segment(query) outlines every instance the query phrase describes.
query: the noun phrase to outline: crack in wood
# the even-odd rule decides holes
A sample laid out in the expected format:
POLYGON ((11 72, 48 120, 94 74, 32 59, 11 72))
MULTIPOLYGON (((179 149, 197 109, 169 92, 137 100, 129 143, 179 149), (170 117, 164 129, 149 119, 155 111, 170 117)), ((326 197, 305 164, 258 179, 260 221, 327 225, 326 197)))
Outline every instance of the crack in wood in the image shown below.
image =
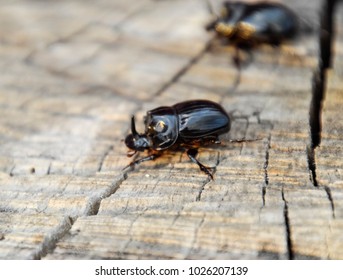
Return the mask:
POLYGON ((165 84, 154 94, 153 93, 153 98, 160 96, 163 92, 176 82, 195 64, 203 57, 210 48, 211 41, 207 42, 202 50, 195 56, 183 67, 177 72, 175 74, 171 79, 170 81, 165 84))
POLYGON ((105 152, 101 158, 99 162, 99 166, 98 167, 97 172, 100 172, 102 169, 103 164, 106 158, 110 152, 112 149, 113 151, 114 145, 109 145, 105 152))
POLYGON ((334 201, 332 196, 331 189, 327 186, 325 186, 324 189, 326 193, 329 200, 331 206, 332 216, 334 219, 335 217, 335 208, 334 201))
POLYGON ((174 226, 176 222, 179 218, 180 216, 181 218, 181 214, 184 209, 184 207, 183 205, 179 211, 177 211, 177 213, 174 217, 171 224, 168 228, 169 231, 173 226, 174 226))
MULTIPOLYGON (((310 137, 310 143, 307 147, 307 153, 308 165, 310 173, 310 180, 316 188, 319 186, 317 178, 316 166, 315 149, 321 144, 322 120, 322 112, 327 80, 327 70, 332 67, 332 60, 333 56, 332 47, 332 43, 334 36, 333 24, 334 16, 334 8, 337 0, 323 0, 320 18, 319 54, 317 68, 314 70, 312 84, 312 96, 309 113, 310 137)), ((331 206, 332 216, 335 219, 335 208, 331 190, 327 185, 324 188, 331 206)))
POLYGON ((293 246, 292 241, 291 231, 289 215, 288 204, 287 200, 285 198, 284 190, 282 186, 281 193, 282 199, 284 203, 283 213, 284 219, 285 230, 286 238, 287 250, 288 258, 289 260, 293 260, 294 258, 293 246))
POLYGON ((309 178, 313 185, 313 186, 318 187, 317 176, 316 171, 315 154, 315 149, 308 145, 307 148, 307 158, 309 170, 309 178))
POLYGON ((332 44, 334 36, 334 30, 333 26, 334 16, 334 11, 336 0, 323 0, 323 7, 320 22, 321 27, 320 36, 320 53, 322 66, 325 70, 332 67, 332 61, 333 55, 332 48, 332 44))
POLYGON ((333 24, 333 13, 336 0, 323 0, 320 18, 319 54, 317 68, 314 70, 312 84, 312 97, 309 110, 310 140, 310 146, 307 150, 309 167, 312 173, 312 180, 314 185, 318 187, 318 183, 316 179, 316 173, 315 154, 314 149, 319 146, 321 142, 322 122, 322 110, 325 93, 327 78, 327 71, 332 65, 332 43, 334 35, 333 24))
POLYGON ((263 204, 262 207, 266 206, 265 205, 265 199, 267 187, 269 184, 268 165, 269 167, 269 152, 271 148, 271 135, 270 133, 267 139, 265 157, 265 161, 263 166, 264 172, 264 183, 262 187, 262 200, 263 204))
POLYGON ((124 256, 127 255, 128 255, 128 247, 133 240, 132 230, 133 226, 139 218, 145 214, 146 210, 144 210, 136 216, 132 221, 130 224, 128 229, 127 232, 128 239, 126 243, 121 251, 118 251, 119 259, 126 259, 128 258, 124 256))
POLYGON ((51 170, 52 162, 50 162, 47 170, 46 175, 50 175, 51 170))
MULTIPOLYGON (((204 182, 200 188, 200 189, 196 197, 195 201, 199 202, 200 201, 201 201, 202 192, 204 191, 206 185, 210 182, 211 182, 211 178, 208 177, 204 182)), ((212 174, 213 176, 215 172, 213 172, 212 174)))
POLYGON ((195 244, 198 238, 198 235, 199 231, 205 220, 205 216, 207 215, 203 215, 201 220, 198 225, 195 229, 192 242, 191 243, 189 252, 187 258, 192 255, 193 251, 195 250, 194 247, 195 244))
MULTIPOLYGON (((212 181, 212 179, 208 177, 204 182, 201 187, 198 194, 197 194, 196 199, 197 203, 199 201, 201 201, 202 192, 204 191, 206 185, 212 181)), ((220 161, 220 151, 218 151, 217 154, 217 159, 215 165, 212 167, 210 168, 213 170, 212 174, 213 178, 216 172, 216 167, 219 165, 220 161)))
POLYGON ((328 228, 328 229, 325 235, 325 242, 326 250, 327 254, 326 259, 331 260, 329 259, 334 259, 331 256, 330 236, 332 235, 332 224, 330 220, 329 219, 328 228))
POLYGON ((270 134, 267 139, 266 147, 265 160, 263 168, 264 168, 264 175, 265 185, 267 186, 269 183, 268 166, 269 164, 269 153, 271 146, 271 134, 270 134))
POLYGON ((322 108, 324 97, 324 90, 326 82, 326 77, 324 73, 324 70, 320 67, 314 71, 312 83, 312 97, 310 105, 310 117, 309 119, 311 144, 310 145, 311 149, 313 150, 320 145, 321 139, 322 124, 321 122, 322 108))
POLYGON ((76 220, 72 219, 72 218, 68 216, 63 219, 62 223, 58 226, 54 232, 50 234, 45 236, 44 240, 42 242, 39 246, 37 250, 33 255, 33 259, 38 260, 40 260, 48 254, 48 253, 53 252, 57 245, 58 241, 60 241, 63 237, 69 233, 72 227, 76 220))
POLYGON ((119 189, 121 184, 127 179, 127 174, 125 173, 120 176, 118 180, 114 181, 107 190, 103 194, 99 196, 94 198, 92 202, 90 204, 87 211, 87 216, 97 215, 98 214, 101 203, 102 200, 109 197, 114 194, 115 194, 118 189, 119 189))
MULTIPOLYGON (((41 259, 46 256, 49 252, 53 252, 57 245, 58 241, 62 239, 66 235, 70 232, 70 230, 75 222, 76 222, 77 218, 67 217, 67 220, 62 223, 56 230, 56 233, 52 234, 47 238, 43 241, 39 251, 34 254, 34 259, 41 259)), ((93 201, 89 207, 86 215, 89 216, 93 215, 97 215, 100 207, 101 202, 103 199, 108 197, 115 193, 120 187, 121 183, 127 178, 126 174, 123 174, 118 181, 114 182, 111 186, 109 191, 105 194, 93 200, 93 201)), ((133 221, 132 225, 135 222, 133 221)))
POLYGON ((13 172, 16 166, 15 163, 11 168, 9 174, 10 177, 13 177, 14 175, 14 173, 13 172))
MULTIPOLYGON (((310 174, 309 173, 310 179, 310 180, 313 184, 314 187, 320 187, 317 180, 316 166, 315 157, 315 149, 309 146, 307 146, 307 155, 308 163, 310 174)), ((330 187, 326 186, 323 187, 326 193, 326 194, 331 206, 332 216, 334 219, 335 217, 335 208, 334 201, 332 196, 330 187)))

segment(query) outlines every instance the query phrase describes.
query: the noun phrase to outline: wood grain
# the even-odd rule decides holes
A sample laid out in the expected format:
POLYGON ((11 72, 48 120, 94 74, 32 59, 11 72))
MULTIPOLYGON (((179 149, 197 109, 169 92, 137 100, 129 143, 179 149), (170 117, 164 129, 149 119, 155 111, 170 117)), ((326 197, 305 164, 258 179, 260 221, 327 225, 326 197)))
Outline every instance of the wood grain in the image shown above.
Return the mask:
MULTIPOLYGON (((243 69, 239 87, 232 89, 237 72, 232 63, 233 48, 220 45, 204 28, 210 17, 205 2, 194 0, 180 1, 60 1, 53 3, 21 0, 9 3, 1 0, 0 19, 0 108, 0 259, 343 259, 343 238, 342 123, 341 119, 342 97, 342 3, 336 13, 335 65, 328 75, 328 85, 323 111, 323 130, 321 146, 316 150, 316 160, 318 188, 311 182, 306 149, 309 142, 309 108, 311 97, 312 75, 318 59, 318 17, 319 1, 311 1, 311 7, 304 12, 304 22, 313 21, 313 30, 277 49, 266 46, 254 50, 252 63, 243 69), (233 121, 231 131, 223 137, 221 145, 200 149, 199 160, 214 169, 213 182, 181 153, 167 153, 156 161, 144 163, 128 171, 121 170, 132 160, 126 157, 127 149, 122 141, 129 130, 130 116, 135 114, 139 131, 143 131, 143 117, 146 111, 162 105, 172 105, 177 102, 197 98, 217 101, 231 114, 233 121), (251 142, 231 143, 230 139, 257 139, 251 142)), ((305 9, 307 1, 283 1, 296 10, 305 9)), ((215 6, 220 6, 220 1, 213 1, 215 6)))

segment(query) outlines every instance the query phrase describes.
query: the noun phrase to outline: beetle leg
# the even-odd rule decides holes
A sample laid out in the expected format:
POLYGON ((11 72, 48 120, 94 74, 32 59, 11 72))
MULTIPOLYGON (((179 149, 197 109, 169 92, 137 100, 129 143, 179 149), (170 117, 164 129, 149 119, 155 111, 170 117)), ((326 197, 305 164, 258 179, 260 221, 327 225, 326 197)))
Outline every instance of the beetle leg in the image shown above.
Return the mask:
POLYGON ((241 74, 242 68, 247 66, 248 65, 253 61, 253 57, 251 51, 248 47, 238 45, 236 46, 235 47, 235 52, 232 58, 233 63, 235 66, 237 70, 237 75, 235 80, 233 84, 232 90, 236 89, 236 87, 240 84, 241 80, 241 74))
POLYGON ((162 153, 155 153, 157 154, 152 154, 142 158, 136 160, 131 162, 130 164, 123 168, 123 170, 124 170, 129 167, 134 167, 134 166, 146 161, 154 160, 162 155, 160 154, 162 153))
POLYGON ((233 89, 237 89, 235 88, 240 84, 241 78, 242 60, 240 56, 240 48, 236 46, 235 49, 235 53, 232 59, 235 66, 237 70, 237 75, 233 85, 233 89))
POLYGON ((198 152, 198 150, 193 148, 187 150, 187 154, 190 159, 193 163, 195 163, 199 166, 200 170, 207 174, 211 179, 212 180, 213 180, 213 176, 209 170, 208 167, 205 166, 201 163, 195 158, 198 152))
POLYGON ((240 138, 242 139, 237 139, 229 140, 230 143, 239 143, 252 142, 259 141, 263 139, 261 138, 250 139, 240 138))
POLYGON ((151 155, 144 157, 134 161, 129 164, 131 167, 135 165, 137 165, 143 162, 147 161, 154 160, 160 156, 162 155, 160 154, 151 154, 151 155))

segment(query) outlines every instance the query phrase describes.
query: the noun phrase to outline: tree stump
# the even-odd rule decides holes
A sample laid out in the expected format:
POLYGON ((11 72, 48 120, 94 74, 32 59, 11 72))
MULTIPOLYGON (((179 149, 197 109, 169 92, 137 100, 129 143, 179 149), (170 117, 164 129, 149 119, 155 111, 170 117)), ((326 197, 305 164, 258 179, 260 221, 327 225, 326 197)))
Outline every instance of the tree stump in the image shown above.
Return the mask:
MULTIPOLYGON (((329 71, 322 116, 322 143, 316 150, 316 177, 318 184, 314 185, 309 168, 307 149, 309 142, 309 113, 313 72, 318 62, 318 32, 320 1, 282 1, 306 18, 306 12, 311 14, 313 30, 276 49, 266 46, 254 49, 252 63, 243 69, 238 87, 232 87, 238 71, 232 63, 233 47, 221 45, 204 27, 211 17, 205 1, 192 0, 160 1, 147 0, 135 1, 64 1, 48 2, 19 0, 14 2, 0 1, 0 58, 0 226, 0 259, 343 259, 343 163, 342 83, 343 5, 339 3, 335 12, 334 68, 329 71), (199 161, 214 168, 214 181, 210 180, 185 154, 169 152, 157 160, 144 163, 128 171, 123 169, 130 161, 123 139, 129 132, 131 115, 136 115, 137 130, 142 131, 145 112, 159 106, 169 106, 189 99, 208 99, 219 103, 232 115, 233 123, 230 132, 222 138, 222 144, 200 148, 199 161), (247 142, 229 142, 241 138, 256 140, 247 142)), ((218 0, 213 6, 221 6, 218 0)))

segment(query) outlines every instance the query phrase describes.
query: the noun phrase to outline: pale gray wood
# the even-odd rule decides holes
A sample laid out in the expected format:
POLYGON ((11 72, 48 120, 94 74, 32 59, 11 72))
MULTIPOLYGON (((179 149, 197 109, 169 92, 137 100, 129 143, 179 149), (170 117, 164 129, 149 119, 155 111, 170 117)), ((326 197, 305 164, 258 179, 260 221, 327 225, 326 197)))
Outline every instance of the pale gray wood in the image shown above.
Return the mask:
MULTIPOLYGON (((1 23, 0 70, 0 259, 272 259, 343 259, 342 220, 342 124, 341 120, 342 96, 342 32, 340 23, 336 38, 335 69, 330 71, 323 115, 323 140, 316 153, 318 187, 313 186, 308 168, 306 150, 309 139, 308 115, 311 96, 311 77, 317 62, 317 28, 278 49, 265 46, 253 51, 253 63, 242 70, 241 83, 236 89, 231 89, 237 73, 232 63, 233 48, 220 46, 203 28, 210 18, 204 1, 193 0, 161 1, 61 1, 54 3, 18 0, 13 2, 1 1, 0 18, 1 23), (216 168, 213 182, 188 160, 187 154, 169 153, 154 162, 147 162, 128 172, 121 170, 132 160, 126 157, 127 149, 122 141, 129 130, 131 114, 136 114, 138 130, 143 131, 143 117, 146 111, 162 105, 171 105, 180 101, 199 98, 220 102, 233 118, 232 130, 222 138, 222 145, 200 149, 199 161, 216 168), (229 139, 257 139, 253 142, 231 143, 229 139)), ((316 23, 319 1, 311 1, 311 8, 303 13, 316 23)), ((301 11, 308 1, 285 1, 296 10, 301 11)))

